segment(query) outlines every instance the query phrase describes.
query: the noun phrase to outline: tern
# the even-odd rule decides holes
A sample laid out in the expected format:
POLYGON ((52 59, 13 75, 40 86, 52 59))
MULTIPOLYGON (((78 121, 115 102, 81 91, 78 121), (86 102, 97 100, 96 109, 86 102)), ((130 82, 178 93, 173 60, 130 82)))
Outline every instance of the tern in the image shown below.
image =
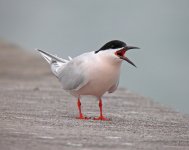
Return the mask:
POLYGON ((81 103, 80 98, 84 95, 90 95, 96 97, 99 102, 100 116, 93 120, 110 120, 104 116, 102 110, 102 97, 106 92, 113 93, 117 89, 119 82, 120 73, 121 65, 123 60, 136 67, 134 63, 126 57, 126 51, 133 49, 139 49, 138 47, 132 46, 128 46, 125 42, 117 40, 112 40, 104 45, 98 50, 85 53, 73 58, 69 57, 68 56, 69 60, 63 59, 55 55, 49 54, 49 53, 39 49, 37 49, 45 60, 50 64, 51 69, 52 73, 56 76, 61 83, 63 89, 71 94, 77 98, 77 104, 79 112, 77 119, 90 119, 83 115, 81 108, 81 103))

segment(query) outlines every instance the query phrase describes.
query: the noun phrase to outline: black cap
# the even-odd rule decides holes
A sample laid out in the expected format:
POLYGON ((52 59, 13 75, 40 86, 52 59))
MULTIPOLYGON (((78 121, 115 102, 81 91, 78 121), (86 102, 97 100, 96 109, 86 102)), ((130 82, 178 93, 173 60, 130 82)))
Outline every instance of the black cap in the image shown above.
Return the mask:
POLYGON ((116 49, 128 46, 126 45, 127 44, 123 42, 118 40, 114 40, 110 41, 101 47, 99 50, 95 51, 95 53, 99 53, 97 52, 110 49, 116 49))

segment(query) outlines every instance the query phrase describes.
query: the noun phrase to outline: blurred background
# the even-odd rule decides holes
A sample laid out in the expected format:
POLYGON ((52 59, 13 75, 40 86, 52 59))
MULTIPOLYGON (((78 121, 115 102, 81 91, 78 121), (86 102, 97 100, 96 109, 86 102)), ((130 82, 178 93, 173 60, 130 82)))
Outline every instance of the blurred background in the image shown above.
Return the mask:
POLYGON ((128 45, 137 46, 142 49, 130 51, 126 55, 137 65, 137 69, 127 63, 123 63, 120 81, 120 87, 124 87, 138 93, 152 98, 156 101, 168 106, 172 107, 179 111, 189 114, 189 54, 189 0, 97 0, 35 0, 31 1, 27 0, 0 0, 0 39, 5 40, 11 43, 15 43, 31 52, 36 53, 35 48, 39 48, 58 55, 64 58, 68 56, 73 57, 85 52, 99 49, 102 45, 111 40, 116 39, 125 41, 128 45))

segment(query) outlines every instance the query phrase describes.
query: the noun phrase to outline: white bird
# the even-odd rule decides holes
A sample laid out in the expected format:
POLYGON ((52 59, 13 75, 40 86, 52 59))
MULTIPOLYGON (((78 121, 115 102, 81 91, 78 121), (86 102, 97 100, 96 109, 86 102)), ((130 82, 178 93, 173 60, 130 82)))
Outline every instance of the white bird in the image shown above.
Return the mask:
POLYGON ((106 92, 113 93, 117 88, 119 83, 120 69, 123 60, 127 61, 127 62, 136 67, 134 63, 128 59, 125 55, 128 50, 133 49, 140 49, 137 47, 132 46, 128 46, 123 42, 118 40, 114 40, 107 43, 98 50, 85 53, 78 56, 74 58, 68 57, 70 60, 66 60, 53 55, 41 50, 37 49, 40 53, 50 65, 53 73, 60 81, 64 90, 67 91, 73 95, 78 98, 77 106, 78 104, 79 115, 76 119, 90 119, 82 114, 81 107, 80 97, 83 95, 91 95, 96 97, 99 101, 100 115, 98 118, 94 118, 94 120, 110 120, 103 116, 102 109, 102 102, 101 98, 106 92))

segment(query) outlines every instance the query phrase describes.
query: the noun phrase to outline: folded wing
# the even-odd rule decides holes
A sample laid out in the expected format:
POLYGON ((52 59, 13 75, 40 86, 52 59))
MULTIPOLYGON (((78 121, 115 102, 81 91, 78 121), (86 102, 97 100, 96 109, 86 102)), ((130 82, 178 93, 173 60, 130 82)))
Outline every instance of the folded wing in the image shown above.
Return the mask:
POLYGON ((64 90, 72 91, 73 90, 77 90, 79 89, 87 83, 87 81, 84 74, 83 65, 82 60, 74 59, 73 60, 70 56, 69 58, 68 56, 69 60, 66 60, 59 57, 55 55, 50 54, 42 50, 37 49, 45 60, 50 64, 51 68, 52 71, 55 75, 60 81, 62 84, 64 90))

